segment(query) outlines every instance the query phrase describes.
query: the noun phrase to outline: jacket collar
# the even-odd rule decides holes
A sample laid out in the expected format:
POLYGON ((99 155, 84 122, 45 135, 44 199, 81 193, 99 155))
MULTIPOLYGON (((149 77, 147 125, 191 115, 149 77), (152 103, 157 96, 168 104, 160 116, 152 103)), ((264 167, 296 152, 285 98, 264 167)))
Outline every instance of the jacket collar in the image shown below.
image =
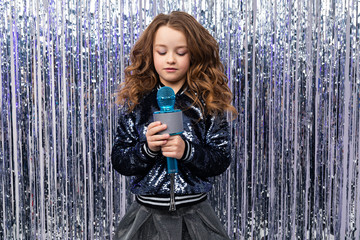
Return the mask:
MULTIPOLYGON (((174 95, 178 96, 183 95, 187 89, 187 85, 188 84, 184 83, 177 93, 174 95)), ((158 82, 156 88, 158 90, 162 87, 166 86, 165 85, 159 81, 158 82)))

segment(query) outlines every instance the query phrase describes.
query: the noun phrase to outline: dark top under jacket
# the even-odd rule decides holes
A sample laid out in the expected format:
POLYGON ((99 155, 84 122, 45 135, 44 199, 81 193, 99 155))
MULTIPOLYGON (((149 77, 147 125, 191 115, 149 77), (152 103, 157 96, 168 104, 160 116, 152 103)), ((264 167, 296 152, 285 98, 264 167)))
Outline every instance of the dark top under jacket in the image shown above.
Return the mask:
MULTIPOLYGON (((191 195, 209 192, 212 187, 212 177, 223 173, 229 165, 231 160, 229 137, 229 126, 225 114, 214 116, 203 116, 200 109, 195 106, 191 106, 192 100, 185 94, 186 88, 180 90, 176 95, 175 109, 183 110, 184 132, 180 135, 186 144, 186 149, 182 159, 178 160, 178 172, 175 177, 175 196, 191 195)), ((170 176, 167 172, 167 166, 166 157, 162 156, 161 152, 152 152, 147 146, 146 135, 147 127, 153 120, 153 112, 159 111, 156 96, 159 85, 145 96, 135 108, 132 112, 128 113, 124 106, 120 111, 120 115, 118 123, 116 136, 112 151, 112 162, 114 169, 123 175, 132 176, 130 184, 130 189, 133 194, 140 195, 169 195, 170 191, 170 176)))

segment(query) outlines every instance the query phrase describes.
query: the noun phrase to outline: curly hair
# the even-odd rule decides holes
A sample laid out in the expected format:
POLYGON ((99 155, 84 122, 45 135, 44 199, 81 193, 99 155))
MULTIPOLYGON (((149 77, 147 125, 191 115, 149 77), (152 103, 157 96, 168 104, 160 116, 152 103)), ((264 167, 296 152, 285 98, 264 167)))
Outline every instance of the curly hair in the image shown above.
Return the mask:
POLYGON ((130 60, 131 64, 125 69, 125 80, 119 87, 117 94, 117 103, 122 104, 126 103, 131 112, 138 103, 142 97, 156 86, 159 76, 155 69, 153 59, 153 43, 156 32, 161 26, 166 26, 182 32, 186 36, 188 49, 190 56, 190 66, 186 76, 186 82, 188 89, 185 93, 193 100, 193 104, 201 108, 204 114, 209 114, 214 115, 228 111, 237 114, 236 110, 231 104, 232 98, 232 94, 228 86, 228 79, 224 73, 224 68, 219 56, 219 47, 217 42, 205 28, 192 16, 184 12, 176 11, 167 14, 160 14, 156 16, 134 45, 130 54, 130 60))

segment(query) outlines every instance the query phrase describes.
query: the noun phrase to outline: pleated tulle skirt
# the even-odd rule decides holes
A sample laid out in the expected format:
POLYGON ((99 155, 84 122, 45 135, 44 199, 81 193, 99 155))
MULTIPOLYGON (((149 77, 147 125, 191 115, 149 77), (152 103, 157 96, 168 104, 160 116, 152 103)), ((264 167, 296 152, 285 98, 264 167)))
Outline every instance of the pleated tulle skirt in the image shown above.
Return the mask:
POLYGON ((114 239, 121 240, 188 240, 220 240, 229 239, 229 238, 223 226, 216 215, 208 200, 189 206, 182 207, 173 212, 170 212, 166 209, 157 209, 139 204, 138 202, 134 202, 120 222, 115 234, 114 239))

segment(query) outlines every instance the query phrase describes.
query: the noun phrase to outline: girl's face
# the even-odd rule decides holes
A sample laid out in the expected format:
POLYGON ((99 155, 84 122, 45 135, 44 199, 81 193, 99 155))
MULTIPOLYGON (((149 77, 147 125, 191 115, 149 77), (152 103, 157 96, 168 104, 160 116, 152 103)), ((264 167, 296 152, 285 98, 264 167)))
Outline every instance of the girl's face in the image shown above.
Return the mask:
POLYGON ((182 32, 166 26, 161 26, 155 34, 153 46, 153 56, 155 68, 159 76, 161 82, 166 86, 173 88, 175 93, 180 89, 186 80, 186 74, 189 68, 190 64, 190 54, 187 45, 186 37, 182 32))

